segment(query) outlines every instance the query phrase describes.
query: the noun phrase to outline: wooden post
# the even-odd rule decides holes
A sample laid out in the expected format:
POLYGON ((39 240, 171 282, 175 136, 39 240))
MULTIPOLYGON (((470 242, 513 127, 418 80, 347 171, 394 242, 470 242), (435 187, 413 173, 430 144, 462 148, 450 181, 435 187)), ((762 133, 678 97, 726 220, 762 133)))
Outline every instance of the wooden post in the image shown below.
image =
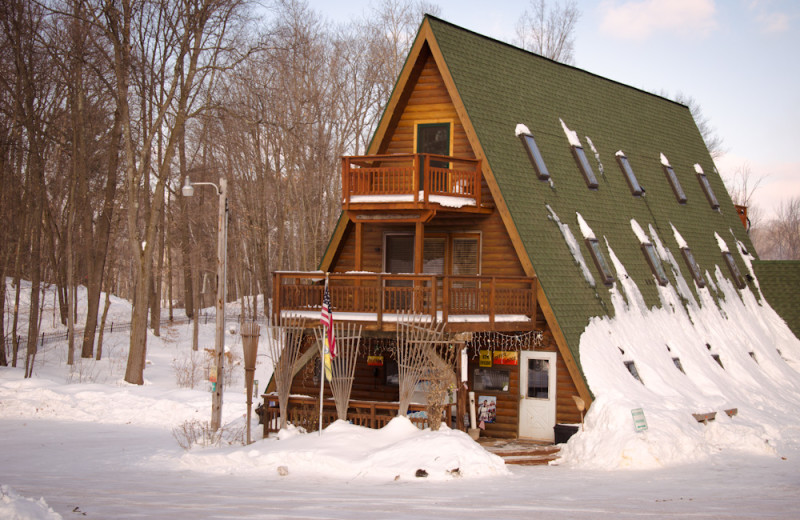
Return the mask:
POLYGON ((273 323, 277 323, 279 319, 281 310, 280 303, 280 288, 282 281, 280 273, 275 272, 273 275, 273 293, 272 312, 271 316, 273 323))
POLYGON ((475 186, 475 193, 476 207, 481 209, 481 204, 482 186, 481 181, 482 175, 481 164, 481 160, 479 159, 476 165, 475 186))
POLYGON ((381 274, 377 274, 377 292, 378 296, 377 309, 377 326, 379 330, 382 328, 382 323, 384 303, 383 279, 381 274))
POLYGON ((491 325, 493 329, 495 323, 496 301, 496 278, 491 276, 490 287, 489 315, 490 326, 491 325))
POLYGON ((466 347, 465 343, 459 343, 458 350, 457 376, 458 382, 456 398, 456 408, 457 412, 456 422, 456 426, 458 430, 466 431, 464 417, 466 413, 467 389, 466 382, 461 382, 461 375, 468 367, 463 366, 463 358, 462 353, 466 347))
POLYGON ((419 161, 420 155, 416 153, 413 157, 412 191, 414 203, 419 203, 419 181, 420 163, 419 161))
POLYGON ((536 328, 537 310, 537 299, 538 281, 538 277, 533 277, 531 281, 531 308, 530 312, 531 322, 534 329, 536 328))
POLYGON ((350 206, 350 157, 343 157, 342 168, 342 194, 344 201, 343 205, 343 209, 347 210, 350 206))

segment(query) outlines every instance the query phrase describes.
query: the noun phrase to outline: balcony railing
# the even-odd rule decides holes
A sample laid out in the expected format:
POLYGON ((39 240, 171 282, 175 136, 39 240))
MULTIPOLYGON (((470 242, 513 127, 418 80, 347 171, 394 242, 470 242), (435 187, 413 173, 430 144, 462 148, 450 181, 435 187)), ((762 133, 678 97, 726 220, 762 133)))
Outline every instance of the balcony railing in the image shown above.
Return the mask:
POLYGON ((352 204, 387 204, 392 203, 411 207, 428 206, 432 203, 450 207, 481 207, 481 161, 477 160, 430 154, 394 154, 392 155, 352 156, 342 157, 342 189, 345 209, 349 209, 352 204))
MULTIPOLYGON (((329 287, 335 319, 365 322, 366 328, 391 329, 403 313, 411 313, 429 316, 431 320, 446 322, 448 330, 517 330, 533 328, 536 308, 536 278, 516 277, 413 275, 363 273, 330 273, 329 287)), ((325 274, 320 272, 275 272, 274 277, 273 312, 275 316, 288 313, 318 320, 322 302, 325 274)))
MULTIPOLYGON (((398 414, 399 403, 374 401, 350 400, 348 410, 347 419, 351 424, 376 429, 384 427, 398 414)), ((308 431, 317 431, 319 427, 319 398, 314 397, 295 395, 289 397, 288 404, 288 421, 294 425, 303 427, 308 431)), ((262 409, 263 431, 265 439, 269 433, 280 431, 280 418, 277 393, 262 394, 265 405, 262 409)), ((428 410, 425 405, 411 403, 408 408, 410 421, 421 429, 428 427, 428 421, 424 414, 419 413, 428 410)), ((334 399, 324 399, 322 419, 324 429, 338 419, 334 399)))

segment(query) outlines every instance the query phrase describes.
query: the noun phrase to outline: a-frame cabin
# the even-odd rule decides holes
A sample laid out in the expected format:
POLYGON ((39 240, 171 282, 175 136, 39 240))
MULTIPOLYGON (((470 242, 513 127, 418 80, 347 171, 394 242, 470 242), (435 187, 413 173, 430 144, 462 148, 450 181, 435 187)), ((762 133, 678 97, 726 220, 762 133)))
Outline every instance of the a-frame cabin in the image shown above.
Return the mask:
MULTIPOLYGON (((398 399, 396 367, 391 358, 398 313, 413 312, 444 322, 447 335, 468 348, 468 388, 495 410, 485 416, 485 435, 553 440, 555 425, 580 422, 575 396, 590 407, 593 397, 580 363, 580 337, 592 318, 614 315, 610 291, 620 275, 637 282, 647 306, 662 306, 659 288, 673 283, 695 296, 706 287, 717 265, 738 288, 747 287, 746 266, 740 255, 723 254, 719 241, 753 249, 687 107, 426 16, 365 157, 342 158, 342 214, 317 273, 274 273, 273 316, 290 313, 318 321, 322 295, 321 280, 328 274, 335 320, 360 322, 365 329, 352 394, 373 416, 398 399), (665 270, 657 250, 642 229, 658 230, 665 246, 684 255, 685 262, 665 270), (628 268, 623 274, 614 271, 609 253, 628 268)), ((291 392, 314 396, 319 389, 311 334, 291 392)))

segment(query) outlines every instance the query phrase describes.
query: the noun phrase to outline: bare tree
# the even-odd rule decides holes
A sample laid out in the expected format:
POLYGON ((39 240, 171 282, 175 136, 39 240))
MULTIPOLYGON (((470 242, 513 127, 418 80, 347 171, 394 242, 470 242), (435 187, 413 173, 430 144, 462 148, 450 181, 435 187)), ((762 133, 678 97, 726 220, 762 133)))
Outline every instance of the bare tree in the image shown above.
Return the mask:
POLYGON ((574 0, 567 0, 563 4, 559 1, 550 6, 546 0, 531 0, 529 5, 530 9, 523 12, 516 25, 516 37, 513 43, 522 48, 563 63, 574 64, 574 31, 581 14, 574 0))
POLYGON ((776 218, 763 225, 754 239, 755 245, 760 257, 769 260, 800 260, 800 197, 795 197, 780 204, 776 218))
POLYGON ((694 98, 679 91, 674 98, 675 101, 685 105, 689 108, 696 125, 702 136, 708 150, 713 159, 717 159, 725 153, 724 141, 712 125, 709 118, 704 114, 698 101, 694 98))

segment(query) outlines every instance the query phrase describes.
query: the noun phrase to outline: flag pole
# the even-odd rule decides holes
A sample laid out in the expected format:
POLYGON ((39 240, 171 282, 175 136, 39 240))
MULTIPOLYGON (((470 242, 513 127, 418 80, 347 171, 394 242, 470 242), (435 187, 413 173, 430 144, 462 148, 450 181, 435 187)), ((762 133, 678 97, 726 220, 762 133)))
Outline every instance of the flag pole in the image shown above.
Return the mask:
MULTIPOLYGON (((323 339, 319 346, 320 352, 320 397, 318 430, 318 434, 320 437, 322 432, 323 416, 324 383, 325 377, 325 366, 324 351, 325 337, 327 337, 327 330, 324 330, 323 335, 323 339)), ((325 276, 325 286, 324 291, 328 289, 328 274, 326 271, 325 276)))

